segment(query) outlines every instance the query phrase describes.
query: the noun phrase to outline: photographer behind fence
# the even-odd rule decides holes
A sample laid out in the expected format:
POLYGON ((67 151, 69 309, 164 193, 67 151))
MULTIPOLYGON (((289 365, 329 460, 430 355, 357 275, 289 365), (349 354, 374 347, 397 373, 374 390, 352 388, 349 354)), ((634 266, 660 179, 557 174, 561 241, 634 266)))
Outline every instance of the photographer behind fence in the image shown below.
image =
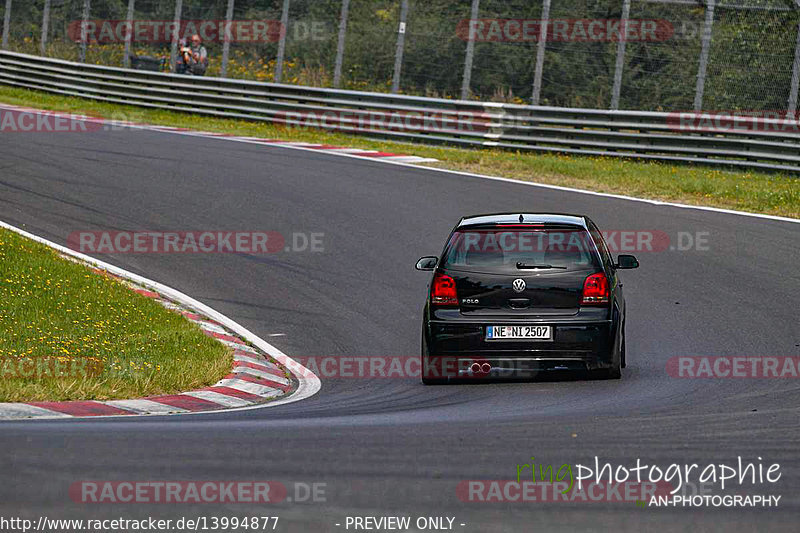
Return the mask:
POLYGON ((206 49, 201 43, 201 38, 196 34, 191 37, 191 45, 187 46, 186 41, 182 39, 179 44, 179 54, 176 64, 175 72, 181 74, 199 75, 200 76, 204 75, 208 66, 208 57, 206 49))

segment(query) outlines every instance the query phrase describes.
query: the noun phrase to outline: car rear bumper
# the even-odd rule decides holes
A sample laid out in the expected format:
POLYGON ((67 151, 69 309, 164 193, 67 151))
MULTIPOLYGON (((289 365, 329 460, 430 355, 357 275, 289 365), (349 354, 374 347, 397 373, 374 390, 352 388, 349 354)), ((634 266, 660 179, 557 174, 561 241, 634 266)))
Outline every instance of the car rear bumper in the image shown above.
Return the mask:
POLYGON ((493 373, 510 375, 549 370, 585 369, 590 370, 610 367, 613 362, 614 338, 615 327, 611 320, 591 321, 560 321, 556 322, 536 321, 536 325, 550 325, 553 329, 552 340, 486 340, 486 328, 490 325, 509 323, 500 319, 491 322, 443 321, 433 320, 428 323, 426 343, 429 361, 438 367, 454 370, 460 375, 466 373, 465 369, 474 368, 475 361, 484 367, 488 362, 493 373))

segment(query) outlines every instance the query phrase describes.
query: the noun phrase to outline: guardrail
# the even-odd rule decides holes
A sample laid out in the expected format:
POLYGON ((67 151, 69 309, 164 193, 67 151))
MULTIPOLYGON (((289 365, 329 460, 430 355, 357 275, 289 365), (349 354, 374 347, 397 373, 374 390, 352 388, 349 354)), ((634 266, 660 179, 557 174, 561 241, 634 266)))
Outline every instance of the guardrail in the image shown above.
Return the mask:
POLYGON ((4 84, 103 101, 223 117, 332 129, 386 139, 479 148, 489 147, 525 152, 548 152, 700 164, 772 171, 800 172, 800 127, 795 119, 735 118, 719 120, 719 116, 705 114, 620 111, 530 106, 329 89, 218 78, 197 77, 83 64, 0 50, 0 82, 4 84))

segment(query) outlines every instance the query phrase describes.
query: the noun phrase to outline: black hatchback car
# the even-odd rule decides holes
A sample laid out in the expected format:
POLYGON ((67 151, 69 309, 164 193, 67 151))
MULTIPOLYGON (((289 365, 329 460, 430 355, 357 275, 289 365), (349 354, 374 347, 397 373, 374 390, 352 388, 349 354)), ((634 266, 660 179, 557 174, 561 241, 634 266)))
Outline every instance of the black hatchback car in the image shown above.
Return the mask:
POLYGON ((451 379, 483 377, 527 377, 546 370, 585 370, 598 377, 618 379, 625 364, 625 303, 617 270, 638 268, 638 261, 632 255, 619 255, 615 262, 597 226, 585 215, 506 213, 463 217, 454 228, 440 257, 422 257, 415 268, 433 272, 424 312, 422 338, 422 379, 425 384, 441 383, 451 379))

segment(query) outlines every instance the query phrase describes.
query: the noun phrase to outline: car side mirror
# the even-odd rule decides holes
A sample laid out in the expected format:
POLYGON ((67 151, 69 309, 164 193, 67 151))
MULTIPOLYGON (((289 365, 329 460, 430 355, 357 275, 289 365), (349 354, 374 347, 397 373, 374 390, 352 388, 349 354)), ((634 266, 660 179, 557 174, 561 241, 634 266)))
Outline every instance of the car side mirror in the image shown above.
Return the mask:
POLYGON ((434 270, 438 262, 438 258, 433 256, 425 256, 420 259, 416 264, 415 269, 423 271, 430 271, 434 270))
POLYGON ((618 255, 617 262, 614 268, 621 269, 634 269, 639 267, 639 263, 635 256, 631 255, 623 255, 618 255))

